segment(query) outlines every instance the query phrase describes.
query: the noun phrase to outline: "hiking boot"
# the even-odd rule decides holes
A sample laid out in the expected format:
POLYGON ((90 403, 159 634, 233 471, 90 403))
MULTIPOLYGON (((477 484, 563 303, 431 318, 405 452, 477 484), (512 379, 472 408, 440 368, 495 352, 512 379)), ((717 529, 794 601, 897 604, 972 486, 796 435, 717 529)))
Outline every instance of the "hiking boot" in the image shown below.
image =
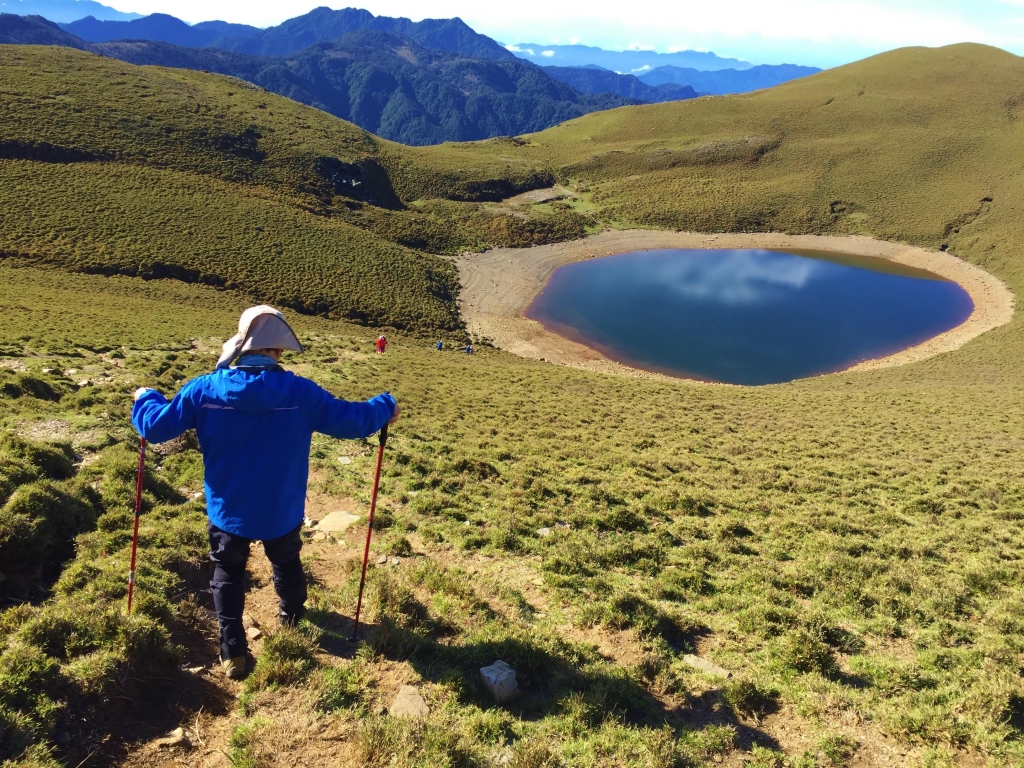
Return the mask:
POLYGON ((227 677, 232 680, 243 680, 246 676, 246 668, 247 666, 245 657, 235 657, 222 660, 222 666, 227 677))

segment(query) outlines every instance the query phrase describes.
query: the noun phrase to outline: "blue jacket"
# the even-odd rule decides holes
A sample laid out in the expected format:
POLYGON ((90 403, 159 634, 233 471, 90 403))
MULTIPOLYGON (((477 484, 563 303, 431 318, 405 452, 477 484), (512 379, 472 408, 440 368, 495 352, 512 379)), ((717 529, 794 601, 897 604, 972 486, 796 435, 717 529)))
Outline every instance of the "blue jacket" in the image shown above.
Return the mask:
POLYGON ((303 522, 312 432, 319 432, 338 438, 362 438, 377 432, 394 415, 395 401, 389 393, 361 403, 338 399, 312 381, 278 369, 222 369, 189 381, 169 403, 161 393, 149 389, 135 402, 131 421, 141 436, 154 444, 170 440, 195 427, 205 465, 204 483, 208 517, 219 529, 257 541, 281 537, 303 522))

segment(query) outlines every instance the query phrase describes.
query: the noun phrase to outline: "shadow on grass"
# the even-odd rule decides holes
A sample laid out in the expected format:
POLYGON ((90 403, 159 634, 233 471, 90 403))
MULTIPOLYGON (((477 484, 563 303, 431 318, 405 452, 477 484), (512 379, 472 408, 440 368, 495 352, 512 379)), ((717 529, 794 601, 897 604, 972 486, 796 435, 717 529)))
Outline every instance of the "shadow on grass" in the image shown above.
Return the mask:
POLYGON ((423 680, 443 684, 455 691, 460 704, 485 709, 497 706, 481 680, 480 669, 501 659, 515 668, 521 696, 501 706, 522 721, 536 721, 553 716, 571 716, 594 728, 611 719, 633 727, 669 728, 678 735, 712 725, 735 728, 739 748, 749 750, 754 744, 772 748, 780 747, 766 732, 740 722, 726 702, 724 692, 718 688, 695 697, 689 696, 682 707, 659 698, 645 687, 636 671, 615 665, 592 648, 549 637, 537 636, 507 628, 497 629, 491 638, 456 645, 446 641, 454 634, 451 627, 424 618, 428 612, 417 600, 415 605, 406 603, 400 615, 385 615, 376 623, 360 623, 358 642, 351 642, 352 620, 333 611, 316 612, 308 618, 324 632, 320 642, 322 651, 341 658, 352 658, 363 643, 388 660, 408 662, 423 680))
MULTIPOLYGON (((189 628, 176 624, 173 635, 175 642, 187 649, 178 669, 163 677, 147 678, 144 685, 132 686, 131 695, 113 696, 105 700, 102 709, 95 712, 91 723, 92 734, 76 734, 73 743, 62 743, 58 734, 58 747, 66 765, 114 766, 123 764, 129 756, 149 741, 163 736, 183 725, 187 733, 201 712, 203 716, 224 717, 237 708, 237 700, 231 691, 219 683, 215 676, 222 674, 218 665, 209 668, 211 658, 219 656, 216 622, 214 618, 200 626, 189 628), (186 670, 200 666, 208 668, 205 673, 195 674, 186 670)), ((212 614, 212 602, 207 591, 205 601, 212 614)), ((156 762, 158 755, 148 755, 156 762)))

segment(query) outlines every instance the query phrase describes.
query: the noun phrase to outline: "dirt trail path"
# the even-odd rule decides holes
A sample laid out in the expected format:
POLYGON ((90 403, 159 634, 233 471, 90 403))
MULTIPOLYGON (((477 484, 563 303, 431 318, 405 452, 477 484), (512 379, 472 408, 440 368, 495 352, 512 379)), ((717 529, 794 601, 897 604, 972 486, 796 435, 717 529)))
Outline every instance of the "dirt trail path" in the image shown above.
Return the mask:
POLYGON ((960 284, 969 294, 976 308, 965 323, 924 343, 883 358, 861 362, 848 370, 869 370, 914 362, 959 348, 975 337, 1009 322, 1016 306, 1013 294, 998 278, 948 253, 934 252, 859 236, 793 236, 781 234, 722 234, 712 235, 641 230, 606 231, 586 239, 525 249, 496 249, 483 254, 467 254, 456 259, 463 287, 460 308, 471 333, 491 339, 497 347, 521 356, 574 367, 621 375, 664 379, 669 377, 632 368, 610 360, 595 350, 547 331, 540 323, 523 317, 523 312, 559 266, 578 261, 633 251, 672 248, 784 248, 822 251, 883 258, 931 272, 960 284))
MULTIPOLYGON (((240 711, 237 698, 244 685, 225 679, 217 665, 216 620, 209 614, 202 641, 192 644, 172 694, 178 719, 163 717, 161 728, 145 721, 147 735, 109 763, 125 768, 232 768, 230 738, 237 725, 257 722, 265 732, 258 745, 259 764, 337 768, 358 768, 362 763, 355 754, 356 725, 348 718, 316 714, 309 706, 308 691, 302 686, 257 694, 258 713, 247 721, 240 711), (179 725, 189 739, 188 744, 169 748, 159 744, 165 735, 179 725)), ((562 638, 594 646, 601 655, 624 668, 634 667, 646 658, 645 644, 633 630, 615 630, 599 627, 582 628, 573 622, 539 578, 539 558, 500 557, 456 550, 434 551, 412 533, 414 556, 374 567, 411 568, 424 558, 434 558, 473 577, 480 594, 495 608, 511 616, 517 610, 497 597, 503 586, 517 588, 532 612, 521 621, 553 623, 562 638)), ((792 756, 814 747, 815 730, 787 706, 760 722, 743 718, 731 723, 737 729, 737 747, 719 762, 726 768, 743 768, 755 744, 783 749, 792 756)), ((325 538, 314 535, 304 546, 304 559, 308 562, 313 584, 327 590, 339 590, 353 577, 361 556, 365 526, 355 522, 348 531, 325 538)), ((830 729, 848 735, 858 747, 850 768, 896 768, 917 762, 919 750, 896 743, 870 724, 840 716, 828 717, 830 729)), ((696 728, 723 722, 717 695, 718 683, 693 681, 686 696, 659 690, 652 693, 679 721, 696 728)), ((270 564, 256 544, 248 567, 251 584, 246 603, 246 615, 259 628, 272 634, 276 626, 277 599, 270 581, 270 564)), ((379 660, 374 663, 369 711, 381 713, 403 684, 430 689, 405 663, 379 660)), ((309 494, 307 512, 318 521, 337 508, 365 516, 366 509, 352 499, 309 494)), ((332 644, 321 653, 321 662, 330 665, 352 654, 352 646, 332 644)), ((699 640, 697 653, 714 658, 714 640, 699 640)), ((257 658, 263 649, 263 637, 250 642, 250 650, 257 658)), ((338 631, 350 627, 349 618, 339 614, 338 631)))

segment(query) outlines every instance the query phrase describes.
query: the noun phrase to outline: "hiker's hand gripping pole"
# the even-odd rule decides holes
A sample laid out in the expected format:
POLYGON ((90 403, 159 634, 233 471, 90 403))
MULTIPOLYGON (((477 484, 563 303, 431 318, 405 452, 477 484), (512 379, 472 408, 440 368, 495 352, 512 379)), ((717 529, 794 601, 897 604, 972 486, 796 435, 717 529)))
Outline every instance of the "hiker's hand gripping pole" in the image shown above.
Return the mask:
POLYGON ((135 577, 136 558, 141 510, 144 475, 145 454, 147 442, 144 438, 140 438, 139 456, 134 511, 134 525, 128 584, 127 613, 131 615, 135 577))
POLYGON ((368 560, 375 510, 378 494, 383 455, 388 435, 388 424, 385 424, 378 433, 378 439, 379 445, 375 475, 369 514, 359 590, 352 637, 352 642, 356 641, 368 560))

